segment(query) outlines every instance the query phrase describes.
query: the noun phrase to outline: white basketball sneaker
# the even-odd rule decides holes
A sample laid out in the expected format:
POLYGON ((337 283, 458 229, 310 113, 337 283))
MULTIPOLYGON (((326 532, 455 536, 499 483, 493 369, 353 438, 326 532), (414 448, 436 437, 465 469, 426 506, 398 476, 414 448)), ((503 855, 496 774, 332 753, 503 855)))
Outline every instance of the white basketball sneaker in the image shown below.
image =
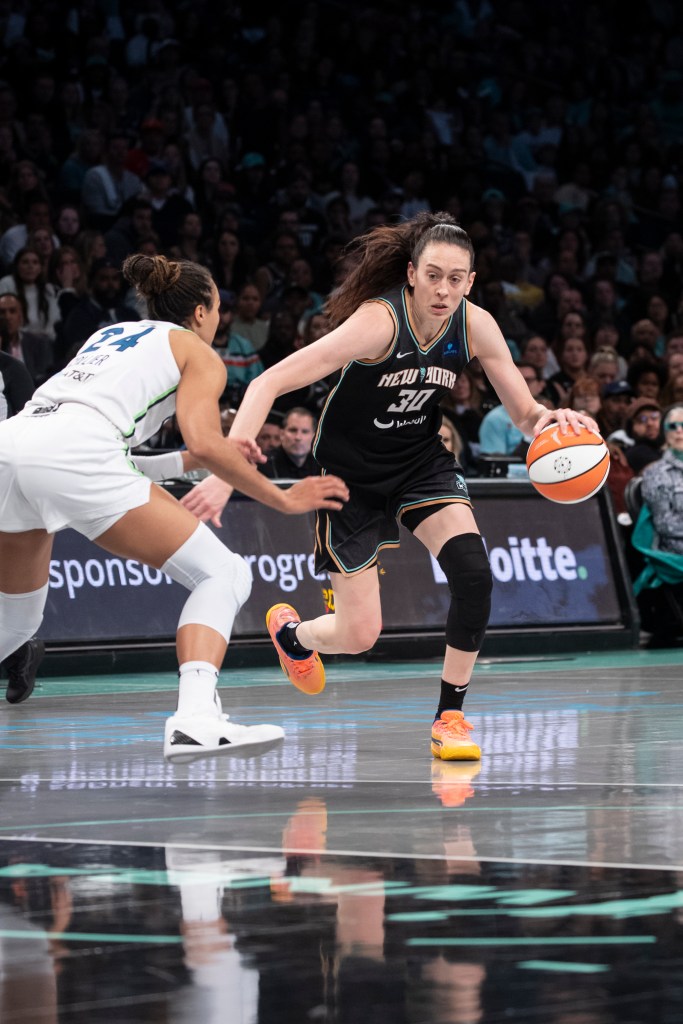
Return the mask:
MULTIPOLYGON (((220 713, 216 714, 174 715, 167 719, 165 727, 164 757, 171 762, 188 762, 207 757, 228 755, 250 757, 263 754, 281 742, 285 734, 281 727, 268 724, 245 726, 229 721, 229 715, 220 713)), ((216 694, 217 709, 220 708, 220 700, 216 694)))

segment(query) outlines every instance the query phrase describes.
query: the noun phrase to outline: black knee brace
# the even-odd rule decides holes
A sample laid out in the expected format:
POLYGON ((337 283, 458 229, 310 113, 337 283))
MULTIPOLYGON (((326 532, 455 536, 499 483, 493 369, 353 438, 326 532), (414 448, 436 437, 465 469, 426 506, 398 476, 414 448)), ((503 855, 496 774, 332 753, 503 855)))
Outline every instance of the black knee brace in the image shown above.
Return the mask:
POLYGON ((469 533, 452 537, 443 546, 437 559, 446 576, 451 594, 451 602, 446 625, 446 639, 449 646, 468 652, 478 651, 482 644, 490 613, 492 584, 492 574, 482 539, 478 534, 469 533))

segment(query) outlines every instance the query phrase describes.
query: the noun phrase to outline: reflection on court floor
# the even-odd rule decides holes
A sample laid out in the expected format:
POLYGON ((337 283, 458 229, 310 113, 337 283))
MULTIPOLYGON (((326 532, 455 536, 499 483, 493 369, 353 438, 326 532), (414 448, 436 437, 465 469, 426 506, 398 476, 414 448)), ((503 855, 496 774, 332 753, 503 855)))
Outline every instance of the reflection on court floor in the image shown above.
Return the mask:
POLYGON ((161 760, 162 723, 174 704, 175 679, 146 677, 136 692, 132 676, 46 681, 27 704, 0 709, 0 1022, 145 1021, 271 1024, 313 1021, 470 1024, 522 1020, 554 1024, 681 1023, 683 941, 683 783, 680 770, 682 656, 676 651, 594 656, 563 661, 492 663, 478 668, 467 708, 484 755, 481 763, 437 763, 429 754, 429 726, 439 664, 337 664, 323 695, 307 699, 280 681, 276 672, 234 673, 226 683, 223 703, 238 722, 272 721, 286 728, 285 744, 258 759, 224 758, 173 767, 161 760))

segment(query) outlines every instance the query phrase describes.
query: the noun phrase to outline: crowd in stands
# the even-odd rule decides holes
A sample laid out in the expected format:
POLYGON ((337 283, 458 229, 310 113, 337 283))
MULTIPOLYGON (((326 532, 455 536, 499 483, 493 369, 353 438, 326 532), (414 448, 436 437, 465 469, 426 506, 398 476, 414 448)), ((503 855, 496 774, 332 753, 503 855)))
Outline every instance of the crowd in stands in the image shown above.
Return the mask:
MULTIPOLYGON (((493 313, 534 395, 550 407, 565 403, 595 416, 613 451, 610 487, 620 510, 625 482, 663 454, 662 410, 683 400, 683 32, 673 0, 648 5, 507 3, 490 0, 428 0, 407 10, 379 0, 357 7, 319 1, 282 14, 247 9, 229 0, 144 0, 133 6, 110 0, 24 2, 0 4, 0 378, 4 383, 0 414, 15 411, 26 401, 26 372, 35 386, 63 365, 97 327, 146 315, 143 306, 125 289, 120 269, 126 254, 139 251, 199 261, 210 268, 220 291, 221 321, 215 344, 229 371, 225 408, 235 408, 254 375, 329 330, 324 301, 348 269, 347 243, 368 229, 430 210, 456 214, 475 242, 477 275, 471 298, 493 313)), ((480 473, 482 454, 520 455, 528 442, 507 417, 475 359, 458 381, 443 410, 467 473, 480 473)), ((283 398, 275 417, 295 406, 318 416, 331 382, 324 381, 283 398)), ((172 424, 155 443, 178 443, 172 424)))

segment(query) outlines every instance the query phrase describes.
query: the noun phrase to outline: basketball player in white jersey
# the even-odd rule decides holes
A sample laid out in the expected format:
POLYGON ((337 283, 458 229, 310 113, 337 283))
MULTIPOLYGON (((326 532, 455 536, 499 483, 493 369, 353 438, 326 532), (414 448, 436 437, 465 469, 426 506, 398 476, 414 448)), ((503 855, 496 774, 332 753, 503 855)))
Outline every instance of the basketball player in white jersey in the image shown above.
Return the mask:
POLYGON ((218 322, 219 294, 208 270, 195 263, 135 254, 125 261, 122 272, 147 303, 151 319, 109 326, 94 333, 65 368, 40 387, 21 413, 0 425, 0 658, 9 670, 8 701, 19 704, 33 690, 37 658, 34 636, 41 623, 48 590, 48 575, 54 532, 70 526, 118 557, 136 559, 161 570, 192 591, 180 616, 177 638, 180 678, 178 707, 166 723, 164 755, 177 760, 271 743, 285 735, 277 725, 239 726, 223 716, 215 687, 235 616, 251 591, 249 566, 156 482, 201 464, 248 496, 284 513, 301 513, 317 508, 339 509, 349 493, 340 478, 308 478, 283 492, 258 471, 252 463, 263 460, 255 443, 233 443, 222 435, 218 401, 226 382, 225 368, 211 346, 218 322), (175 413, 188 451, 134 460, 128 451, 155 433, 165 419, 175 413))

